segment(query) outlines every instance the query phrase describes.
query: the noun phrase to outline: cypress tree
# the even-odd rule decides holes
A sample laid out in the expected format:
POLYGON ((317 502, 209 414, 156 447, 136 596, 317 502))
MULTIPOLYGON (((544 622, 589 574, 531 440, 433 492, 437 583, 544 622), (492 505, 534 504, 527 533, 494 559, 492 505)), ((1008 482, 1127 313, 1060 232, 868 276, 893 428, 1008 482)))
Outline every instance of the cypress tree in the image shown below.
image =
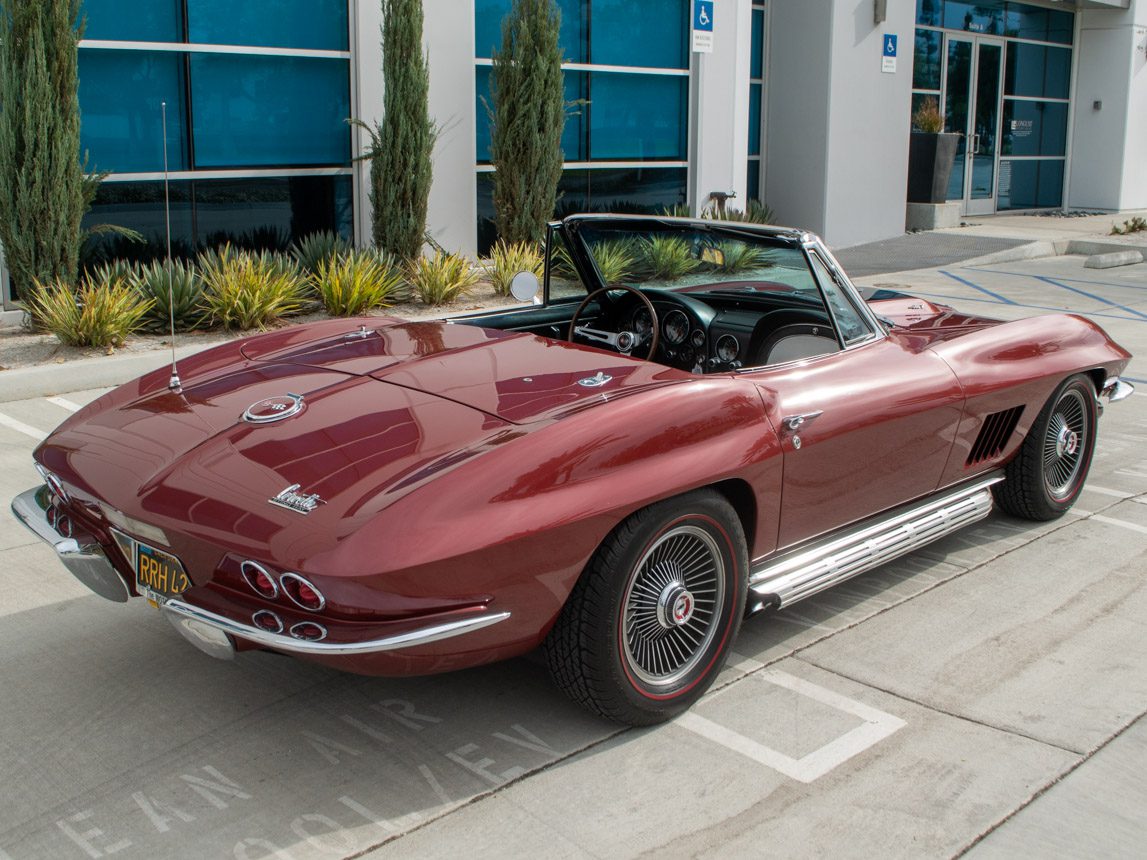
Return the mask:
POLYGON ((58 277, 72 283, 76 275, 81 238, 81 221, 98 187, 98 178, 86 176, 80 157, 80 115, 78 99, 77 44, 85 28, 80 18, 80 0, 0 0, 0 238, 17 290, 28 288, 34 279, 46 282, 58 277))
POLYGON ((421 0, 383 0, 383 37, 384 119, 372 133, 371 168, 371 198, 373 206, 373 237, 376 247, 402 260, 411 261, 420 254, 426 231, 427 205, 432 178, 432 155, 436 130, 429 116, 429 68, 422 49, 423 11, 421 0))
POLYGON ((544 236, 545 226, 554 213, 563 160, 561 141, 566 115, 559 41, 560 13, 553 0, 515 0, 511 13, 503 23, 502 48, 494 53, 491 77, 491 159, 495 167, 493 195, 499 236, 508 243, 537 242, 544 236))

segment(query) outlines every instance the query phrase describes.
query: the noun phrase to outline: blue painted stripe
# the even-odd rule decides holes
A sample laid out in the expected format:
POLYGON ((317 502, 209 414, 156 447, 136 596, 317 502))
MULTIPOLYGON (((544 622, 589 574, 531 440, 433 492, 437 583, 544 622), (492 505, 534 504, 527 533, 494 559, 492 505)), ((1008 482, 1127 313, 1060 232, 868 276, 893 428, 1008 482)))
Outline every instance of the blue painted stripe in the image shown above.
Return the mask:
POLYGON ((1081 289, 1077 288, 1045 276, 1031 276, 1036 280, 1043 282, 1080 295, 1143 319, 1147 319, 1147 314, 1097 295, 1081 289))
POLYGON ((999 303, 1014 305, 1017 303, 1001 295, 961 277, 957 276, 946 270, 939 270, 940 274, 992 297, 999 303))
POLYGON ((1121 375, 1120 378, 1124 380, 1132 383, 1143 384, 1147 384, 1147 379, 1142 379, 1125 376, 1121 375))
MULTIPOLYGON (((1141 292, 1147 291, 1147 279, 1141 284, 1110 282, 1103 282, 1079 278, 1063 277, 1057 279, 1069 283, 1077 283, 1095 286, 1104 286, 1135 290, 1141 292)), ((963 267, 967 270, 1016 277, 1027 278, 1038 277, 1028 273, 1012 272, 982 267, 963 267)))

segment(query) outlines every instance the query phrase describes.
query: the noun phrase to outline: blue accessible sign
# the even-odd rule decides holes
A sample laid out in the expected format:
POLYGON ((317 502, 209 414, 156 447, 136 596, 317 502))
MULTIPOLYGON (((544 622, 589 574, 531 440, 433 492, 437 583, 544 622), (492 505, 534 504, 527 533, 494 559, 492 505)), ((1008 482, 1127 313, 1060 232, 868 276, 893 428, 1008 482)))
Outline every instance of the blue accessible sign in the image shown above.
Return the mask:
POLYGON ((693 52, 711 53, 713 49, 714 5, 714 0, 694 0, 693 5, 692 28, 692 48, 693 52))
POLYGON ((898 36, 895 34, 884 34, 882 37, 882 65, 881 69, 883 73, 895 73, 897 69, 897 58, 898 36))

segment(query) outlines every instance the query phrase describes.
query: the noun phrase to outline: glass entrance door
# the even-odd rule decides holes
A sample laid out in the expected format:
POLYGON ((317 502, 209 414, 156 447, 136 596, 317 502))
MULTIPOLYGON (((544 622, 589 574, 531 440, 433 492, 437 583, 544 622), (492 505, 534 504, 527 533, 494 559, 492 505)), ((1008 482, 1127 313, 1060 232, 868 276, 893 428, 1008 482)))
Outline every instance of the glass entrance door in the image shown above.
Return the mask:
POLYGON ((979 37, 948 36, 945 57, 945 131, 961 134, 947 198, 961 201, 963 214, 973 215, 994 213, 996 209, 996 180, 998 169, 1001 103, 1001 81, 1004 47, 1002 40, 979 37))

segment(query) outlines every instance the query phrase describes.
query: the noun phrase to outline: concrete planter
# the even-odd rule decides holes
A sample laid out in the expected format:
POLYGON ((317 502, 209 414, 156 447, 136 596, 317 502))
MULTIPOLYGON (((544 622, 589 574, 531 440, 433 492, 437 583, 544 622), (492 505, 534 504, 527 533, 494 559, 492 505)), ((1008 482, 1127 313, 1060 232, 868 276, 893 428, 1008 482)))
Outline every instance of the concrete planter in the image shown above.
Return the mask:
POLYGON ((960 135, 952 133, 932 133, 912 132, 910 138, 907 201, 911 203, 945 203, 957 147, 960 135))

